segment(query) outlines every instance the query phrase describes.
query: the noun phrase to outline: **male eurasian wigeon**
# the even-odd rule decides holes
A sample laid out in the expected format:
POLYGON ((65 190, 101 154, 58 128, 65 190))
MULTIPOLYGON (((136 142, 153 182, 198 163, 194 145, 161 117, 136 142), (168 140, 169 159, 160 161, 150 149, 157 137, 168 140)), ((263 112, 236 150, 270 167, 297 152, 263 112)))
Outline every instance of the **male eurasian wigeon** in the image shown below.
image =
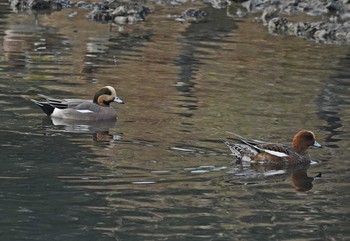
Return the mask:
POLYGON ((121 104, 125 103, 118 97, 114 88, 110 86, 106 86, 98 90, 95 95, 92 101, 91 100, 73 99, 57 99, 53 98, 43 95, 39 94, 39 96, 46 100, 42 101, 39 101, 31 99, 31 101, 40 106, 45 113, 49 116, 57 118, 67 119, 74 120, 95 121, 100 120, 109 120, 116 119, 117 115, 116 110, 110 106, 110 103, 115 102, 121 104))
POLYGON ((322 146, 315 140, 315 136, 313 132, 306 130, 300 131, 294 136, 291 147, 281 144, 270 143, 256 140, 251 140, 245 139, 240 136, 233 133, 236 137, 236 140, 240 143, 231 143, 225 140, 222 141, 228 146, 238 162, 245 161, 249 161, 253 163, 260 163, 283 164, 298 164, 312 161, 306 151, 310 146, 321 148, 322 146))

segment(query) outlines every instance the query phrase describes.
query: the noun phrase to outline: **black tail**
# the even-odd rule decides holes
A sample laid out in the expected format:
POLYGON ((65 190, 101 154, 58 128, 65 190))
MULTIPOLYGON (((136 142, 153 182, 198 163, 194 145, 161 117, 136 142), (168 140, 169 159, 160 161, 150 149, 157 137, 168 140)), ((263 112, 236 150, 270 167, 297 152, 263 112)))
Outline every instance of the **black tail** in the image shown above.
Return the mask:
POLYGON ((31 99, 30 99, 32 102, 41 107, 44 112, 49 116, 52 114, 55 108, 56 107, 54 107, 46 102, 42 102, 31 99))

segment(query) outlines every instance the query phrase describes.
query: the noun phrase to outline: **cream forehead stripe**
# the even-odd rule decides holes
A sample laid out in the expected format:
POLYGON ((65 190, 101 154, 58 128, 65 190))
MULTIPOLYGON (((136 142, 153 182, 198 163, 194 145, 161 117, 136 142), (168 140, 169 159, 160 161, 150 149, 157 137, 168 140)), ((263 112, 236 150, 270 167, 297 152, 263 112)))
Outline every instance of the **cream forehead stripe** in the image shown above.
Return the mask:
POLYGON ((115 89, 111 86, 106 86, 103 88, 108 88, 111 92, 112 94, 111 95, 115 97, 117 96, 115 89))

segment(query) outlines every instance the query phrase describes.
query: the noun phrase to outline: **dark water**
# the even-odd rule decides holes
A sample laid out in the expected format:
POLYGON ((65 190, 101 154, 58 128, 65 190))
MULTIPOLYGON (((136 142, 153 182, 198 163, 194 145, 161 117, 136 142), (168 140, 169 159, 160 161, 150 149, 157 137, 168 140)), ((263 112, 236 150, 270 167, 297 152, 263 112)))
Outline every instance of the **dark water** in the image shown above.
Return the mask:
POLYGON ((14 14, 4 0, 0 6, 0 74, 0 143, 1 147, 0 170, 0 240, 349 240, 349 196, 350 52, 349 46, 324 45, 295 38, 269 35, 264 27, 248 18, 234 19, 227 16, 224 11, 202 6, 212 16, 209 22, 197 24, 181 24, 169 18, 169 14, 179 13, 189 5, 172 8, 160 5, 152 5, 154 11, 143 23, 125 26, 121 32, 116 29, 110 32, 107 25, 90 22, 82 11, 74 18, 67 17, 70 10, 38 15, 14 14), (325 148, 311 151, 315 164, 298 170, 267 170, 260 167, 237 167, 231 164, 232 158, 220 139, 230 137, 229 130, 253 138, 285 143, 300 129, 312 129, 325 148), (35 106, 28 99, 40 93, 63 98, 91 98, 95 90, 104 85, 113 85, 126 105, 116 106, 119 116, 118 123, 105 123, 95 126, 60 123, 55 125, 35 106), (311 180, 319 173, 321 177, 311 180))

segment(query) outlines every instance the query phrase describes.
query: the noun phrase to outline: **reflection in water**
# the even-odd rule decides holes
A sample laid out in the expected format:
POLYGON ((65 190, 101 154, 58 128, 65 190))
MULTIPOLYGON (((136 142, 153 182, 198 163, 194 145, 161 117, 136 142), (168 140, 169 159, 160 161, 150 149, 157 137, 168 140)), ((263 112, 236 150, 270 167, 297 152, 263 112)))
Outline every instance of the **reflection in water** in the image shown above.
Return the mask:
POLYGON ((296 168, 291 170, 291 179, 296 191, 303 192, 311 190, 313 186, 312 182, 313 182, 315 178, 317 178, 321 177, 321 173, 320 173, 313 177, 309 177, 307 174, 307 168, 296 168))
POLYGON ((329 143, 329 147, 335 148, 339 148, 338 144, 339 140, 339 135, 345 134, 344 129, 348 127, 343 128, 348 123, 344 116, 346 116, 349 109, 350 103, 348 99, 349 94, 350 82, 349 84, 350 73, 346 70, 350 63, 350 57, 349 53, 345 58, 341 59, 338 64, 336 73, 322 81, 324 84, 319 96, 317 100, 317 105, 318 109, 317 114, 319 118, 326 121, 326 125, 321 127, 327 132, 327 142, 329 143))
POLYGON ((256 164, 248 165, 234 165, 228 173, 229 174, 219 179, 233 184, 237 183, 252 184, 256 183, 259 179, 265 182, 272 182, 276 181, 280 182, 284 179, 290 178, 291 182, 297 192, 305 192, 311 190, 313 186, 312 182, 317 178, 321 177, 321 172, 315 176, 311 177, 308 176, 307 171, 310 165, 309 164, 301 165, 293 165, 288 168, 279 166, 269 165, 256 164))
POLYGON ((75 120, 56 118, 48 116, 44 118, 42 123, 46 130, 51 131, 58 131, 57 127, 59 127, 59 130, 70 133, 93 133, 93 140, 98 141, 104 142, 108 141, 112 141, 120 139, 119 135, 110 134, 110 129, 116 127, 117 120, 94 121, 86 121, 78 120, 80 121, 75 120), (50 126, 52 129, 50 130, 50 126))
MULTIPOLYGON (((202 67, 202 64, 197 55, 208 55, 210 50, 214 50, 220 46, 210 46, 208 43, 218 38, 223 37, 237 28, 235 22, 228 18, 221 18, 224 10, 220 10, 212 8, 206 8, 204 11, 210 16, 212 21, 206 22, 199 24, 190 25, 183 34, 181 41, 183 44, 181 48, 179 57, 176 63, 180 68, 176 88, 180 93, 180 98, 178 106, 180 110, 177 114, 186 117, 191 117, 198 108, 198 99, 196 95, 196 86, 201 75, 200 71, 202 67), (209 48, 207 50, 203 47, 209 48)), ((201 80, 205 82, 205 79, 201 80)))
POLYGON ((23 63, 24 61, 18 58, 24 58, 25 56, 21 54, 15 54, 17 53, 21 53, 26 51, 30 49, 30 44, 23 39, 20 39, 20 37, 24 38, 23 34, 19 35, 16 31, 12 30, 7 30, 6 29, 5 34, 3 41, 3 48, 5 52, 4 56, 6 61, 13 61, 13 63, 23 63))
POLYGON ((122 33, 117 35, 113 35, 113 34, 97 38, 96 37, 92 38, 91 36, 86 44, 86 52, 84 56, 83 66, 81 71, 88 82, 95 82, 98 80, 97 75, 98 72, 101 72, 101 69, 118 68, 118 65, 122 64, 125 60, 130 55, 135 51, 135 55, 137 53, 136 49, 142 47, 147 38, 145 35, 150 33, 146 33, 135 31, 131 33, 122 33))

